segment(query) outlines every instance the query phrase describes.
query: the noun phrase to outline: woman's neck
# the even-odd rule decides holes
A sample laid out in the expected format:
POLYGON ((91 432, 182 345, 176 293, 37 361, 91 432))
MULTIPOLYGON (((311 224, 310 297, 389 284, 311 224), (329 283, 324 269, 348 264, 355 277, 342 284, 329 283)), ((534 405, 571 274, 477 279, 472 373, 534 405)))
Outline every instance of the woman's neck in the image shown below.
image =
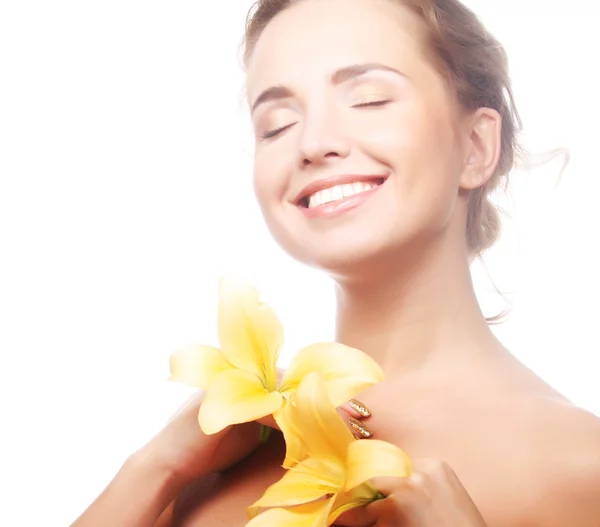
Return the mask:
POLYGON ((463 366, 485 361, 495 352, 505 351, 493 335, 481 311, 474 291, 467 258, 464 251, 444 251, 444 258, 437 252, 419 260, 418 265, 394 262, 393 271, 374 273, 371 279, 347 283, 339 281, 336 288, 337 306, 336 341, 360 349, 374 358, 382 367, 387 378, 421 372, 464 370, 463 366))

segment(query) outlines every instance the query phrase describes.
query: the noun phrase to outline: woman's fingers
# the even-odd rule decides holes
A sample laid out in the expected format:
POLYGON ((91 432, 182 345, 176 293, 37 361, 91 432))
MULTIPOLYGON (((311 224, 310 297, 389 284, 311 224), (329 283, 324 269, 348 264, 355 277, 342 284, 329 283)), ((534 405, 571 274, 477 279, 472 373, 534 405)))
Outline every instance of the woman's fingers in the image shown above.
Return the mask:
POLYGON ((371 503, 365 507, 345 513, 336 520, 336 524, 346 527, 375 527, 396 525, 437 527, 441 525, 457 525, 475 527, 486 527, 485 520, 451 467, 440 459, 416 459, 414 463, 415 470, 410 477, 396 477, 374 478, 369 481, 385 498, 371 503))
POLYGON ((337 409, 339 414, 349 427, 354 436, 360 439, 367 439, 372 437, 373 433, 367 425, 362 420, 371 416, 371 413, 365 405, 356 399, 352 399, 337 409))
POLYGON ((361 402, 356 399, 352 399, 341 406, 349 415, 357 419, 363 418, 367 418, 371 416, 370 410, 361 402))
MULTIPOLYGON (((339 415, 344 420, 355 437, 360 439, 364 439, 372 437, 373 433, 369 428, 362 420, 371 416, 371 412, 363 403, 356 399, 352 399, 342 405, 337 410, 339 415)), ((271 415, 258 420, 259 423, 280 430, 272 416, 271 415)), ((285 373, 285 369, 277 368, 277 383, 280 384, 285 373)))
MULTIPOLYGON (((361 420, 372 415, 365 405, 356 399, 353 399, 345 403, 337 409, 339 416, 347 423, 354 436, 360 439, 371 438, 373 434, 369 427, 361 420)), ((258 423, 280 430, 272 415, 259 418, 258 423)))

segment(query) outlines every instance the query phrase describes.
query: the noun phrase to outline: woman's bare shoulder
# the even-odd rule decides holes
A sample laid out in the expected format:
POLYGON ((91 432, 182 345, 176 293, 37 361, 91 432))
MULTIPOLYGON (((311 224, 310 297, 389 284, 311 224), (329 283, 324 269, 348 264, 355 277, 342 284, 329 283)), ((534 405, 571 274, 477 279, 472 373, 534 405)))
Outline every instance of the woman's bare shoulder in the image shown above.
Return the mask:
POLYGON ((456 436, 444 436, 462 447, 449 452, 449 460, 455 463, 459 476, 490 522, 490 526, 562 527, 568 525, 575 527, 600 527, 600 417, 573 404, 554 390, 537 382, 531 382, 514 389, 507 383, 508 388, 499 390, 482 388, 474 393, 466 391, 456 397, 464 411, 456 417, 469 426, 461 429, 468 440, 458 444, 456 436))
POLYGON ((568 443, 573 441, 582 442, 588 442, 592 445, 599 447, 598 437, 600 437, 600 417, 595 415, 591 412, 572 403, 565 399, 558 399, 550 398, 547 400, 539 400, 534 403, 537 408, 537 412, 540 417, 534 423, 541 434, 547 430, 551 430, 555 433, 557 438, 568 443))
POLYGON ((533 501, 531 524, 546 527, 569 525, 580 527, 598 527, 600 523, 600 418, 595 415, 564 400, 553 398, 532 400, 525 405, 523 418, 530 417, 520 437, 521 443, 519 447, 523 461, 523 491, 533 501))

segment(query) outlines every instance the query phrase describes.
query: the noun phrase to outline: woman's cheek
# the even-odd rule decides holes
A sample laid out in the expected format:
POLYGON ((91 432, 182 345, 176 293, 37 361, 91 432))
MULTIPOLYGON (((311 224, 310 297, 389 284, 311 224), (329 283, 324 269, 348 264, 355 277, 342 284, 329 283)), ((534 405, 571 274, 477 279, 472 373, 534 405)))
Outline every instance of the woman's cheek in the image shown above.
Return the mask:
POLYGON ((263 211, 274 206, 282 201, 285 196, 286 183, 285 172, 275 152, 269 152, 265 151, 255 157, 253 182, 255 194, 258 201, 259 205, 263 211))

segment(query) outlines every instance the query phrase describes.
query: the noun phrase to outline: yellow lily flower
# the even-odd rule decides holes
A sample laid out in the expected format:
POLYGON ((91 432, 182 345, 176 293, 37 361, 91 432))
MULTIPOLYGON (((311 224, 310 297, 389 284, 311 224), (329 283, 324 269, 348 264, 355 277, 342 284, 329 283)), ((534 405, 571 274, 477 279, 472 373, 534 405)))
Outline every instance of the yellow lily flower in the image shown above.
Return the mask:
POLYGON ((300 440, 307 454, 306 458, 288 470, 280 480, 268 488, 263 496, 247 509, 251 520, 245 527, 270 527, 277 524, 283 527, 324 527, 332 524, 344 512, 367 504, 379 498, 378 491, 368 480, 379 476, 409 477, 413 470, 413 464, 408 455, 392 444, 372 439, 356 440, 337 413, 335 407, 328 398, 323 378, 319 373, 311 373, 303 380, 298 389, 293 402, 283 409, 288 434, 295 434, 300 440), (260 508, 270 509, 257 516, 260 508))
MULTIPOLYGON (((363 389, 382 380, 383 373, 375 361, 361 351, 336 343, 317 343, 302 349, 291 362, 279 385, 277 377, 277 361, 283 342, 283 328, 272 308, 260 301, 258 290, 248 283, 227 276, 219 281, 218 336, 221 349, 200 345, 189 346, 176 351, 170 357, 171 380, 206 389, 207 393, 199 412, 199 423, 205 434, 215 434, 230 425, 252 421, 273 414, 281 428, 285 428, 280 412, 307 373, 317 371, 323 373, 329 398, 338 406, 350 399, 363 389)), ((289 449, 289 460, 299 460, 303 455, 292 439, 289 449)))

